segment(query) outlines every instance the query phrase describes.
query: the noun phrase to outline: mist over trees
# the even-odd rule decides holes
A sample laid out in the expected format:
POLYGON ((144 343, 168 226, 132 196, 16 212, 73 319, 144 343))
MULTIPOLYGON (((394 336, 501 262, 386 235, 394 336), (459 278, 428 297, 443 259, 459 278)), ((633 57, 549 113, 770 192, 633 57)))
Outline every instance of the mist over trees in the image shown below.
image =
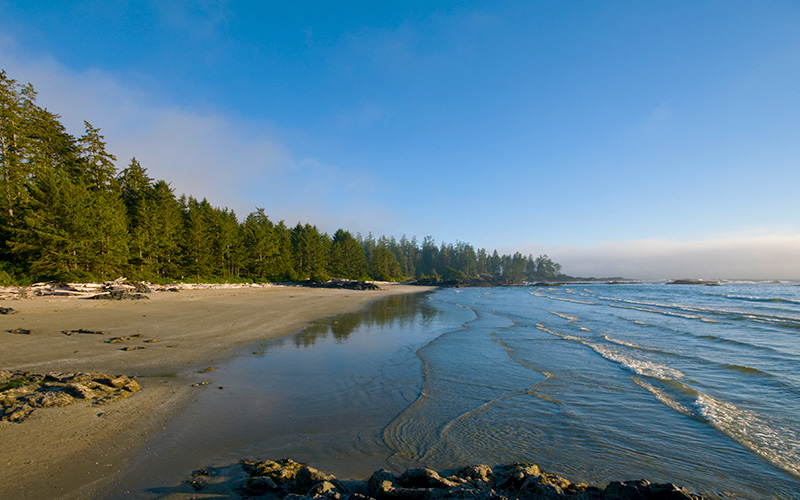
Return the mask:
POLYGON ((207 200, 184 195, 177 197, 167 181, 150 178, 145 167, 134 157, 123 170, 117 170, 115 156, 107 151, 100 129, 84 121, 84 133, 77 139, 67 132, 58 115, 36 105, 36 92, 32 85, 19 83, 0 71, 0 285, 50 280, 67 281, 95 281, 120 277, 163 282, 178 280, 205 281, 278 281, 325 280, 333 277, 350 279, 401 280, 410 278, 459 279, 482 277, 514 281, 553 279, 561 274, 561 266, 546 256, 501 255, 463 243, 437 245, 430 235, 423 240, 354 234, 342 228, 330 236, 307 222, 289 228, 283 221, 273 222, 262 208, 257 208, 240 221, 232 211, 211 206, 207 200))

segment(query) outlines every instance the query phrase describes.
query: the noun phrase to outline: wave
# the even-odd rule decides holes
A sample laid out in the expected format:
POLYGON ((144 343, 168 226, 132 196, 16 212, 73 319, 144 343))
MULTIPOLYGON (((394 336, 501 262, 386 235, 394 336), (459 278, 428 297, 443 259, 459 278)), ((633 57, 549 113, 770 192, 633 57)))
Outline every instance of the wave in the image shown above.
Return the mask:
POLYGON ((721 364, 720 366, 725 369, 749 375, 753 375, 768 378, 773 378, 774 375, 762 371, 756 368, 751 367, 742 365, 732 364, 721 364))
POLYGON ((642 349, 642 347, 636 344, 625 341, 618 339, 612 338, 605 334, 602 334, 601 337, 608 341, 616 344, 625 346, 630 347, 636 349, 642 349))
POLYGON ((559 300, 559 301, 575 303, 586 305, 598 305, 594 302, 584 301, 576 299, 565 298, 561 297, 550 296, 540 292, 530 292, 530 294, 538 297, 547 298, 553 300, 559 300))
POLYGON ((639 375, 662 380, 674 380, 683 378, 684 374, 681 371, 659 362, 637 358, 620 351, 609 346, 603 346, 595 343, 585 342, 586 345, 590 347, 603 357, 609 360, 617 363, 639 375))
POLYGON ((701 414, 708 419, 713 426, 736 441, 776 466, 800 478, 800 435, 796 430, 777 422, 771 422, 757 413, 714 398, 705 394, 700 394, 697 399, 697 405, 701 414))
POLYGON ((569 322, 579 321, 577 317, 576 317, 561 313, 550 310, 547 311, 547 312, 554 315, 566 320, 569 322))
MULTIPOLYGON (((589 347, 604 358, 614 362, 639 375, 664 380, 673 380, 683 378, 684 374, 679 370, 670 367, 666 364, 650 360, 638 358, 616 349, 612 346, 605 346, 589 341, 589 339, 560 333, 552 330, 539 323, 537 329, 558 337, 568 340, 580 343, 589 347)), ((636 346, 636 350, 641 350, 640 346, 636 346)), ((631 348, 635 344, 630 344, 631 348)))
POLYGON ((701 321, 707 323, 719 323, 719 321, 702 316, 705 315, 723 316, 726 320, 747 320, 768 325, 796 329, 800 329, 800 318, 762 314, 732 310, 717 309, 695 306, 688 306, 673 304, 650 303, 620 299, 606 299, 624 303, 628 303, 633 305, 609 304, 610 307, 684 318, 701 321), (654 309, 655 307, 675 309, 681 312, 670 311, 659 309, 654 309), (650 306, 648 307, 636 307, 638 306, 650 306))
POLYGON ((716 294, 706 293, 702 295, 720 297, 734 300, 765 303, 783 303, 800 305, 800 300, 781 297, 766 297, 752 296, 728 294, 716 294))
POLYGON ((687 406, 681 403, 671 396, 665 391, 658 388, 638 377, 632 377, 632 381, 641 387, 652 393, 660 402, 672 409, 687 416, 697 419, 698 415, 687 406))

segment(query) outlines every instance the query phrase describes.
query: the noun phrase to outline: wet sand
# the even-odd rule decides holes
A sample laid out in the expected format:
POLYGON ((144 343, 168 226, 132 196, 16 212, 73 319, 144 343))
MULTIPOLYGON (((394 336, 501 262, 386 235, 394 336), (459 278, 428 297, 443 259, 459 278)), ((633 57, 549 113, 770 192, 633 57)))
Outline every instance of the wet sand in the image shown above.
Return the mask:
POLYGON ((130 301, 93 301, 62 297, 43 297, 2 302, 3 307, 13 307, 19 314, 0 316, 0 369, 41 373, 89 371, 136 377, 143 388, 124 401, 98 406, 79 404, 61 408, 40 409, 22 423, 0 422, 0 499, 69 498, 95 498, 105 485, 124 472, 128 461, 185 405, 206 375, 200 372, 240 352, 242 348, 264 340, 296 332, 313 320, 357 309, 370 301, 389 294, 422 292, 425 288, 400 285, 382 285, 379 291, 334 290, 285 287, 191 290, 177 293, 165 292, 150 294, 150 300, 130 301), (105 335, 85 334, 64 335, 63 330, 105 331, 105 335), (29 335, 8 333, 18 327, 34 331, 29 335), (107 343, 111 338, 141 335, 118 343, 107 343))

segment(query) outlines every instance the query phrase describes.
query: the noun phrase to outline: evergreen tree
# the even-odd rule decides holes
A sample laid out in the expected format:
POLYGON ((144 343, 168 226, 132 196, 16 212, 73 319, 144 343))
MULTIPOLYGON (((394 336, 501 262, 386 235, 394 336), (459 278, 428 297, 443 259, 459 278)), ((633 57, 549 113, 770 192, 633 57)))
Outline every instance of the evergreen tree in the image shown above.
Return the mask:
POLYGON ((0 199, 0 222, 2 226, 13 225, 14 210, 27 199, 26 187, 32 174, 30 163, 26 157, 26 151, 29 140, 29 128, 36 95, 32 85, 21 85, 15 80, 8 78, 5 71, 0 71, 0 188, 2 192, 0 199))
POLYGON ((374 279, 381 281, 395 281, 403 279, 402 270, 395 256, 387 246, 383 245, 378 245, 374 250, 372 259, 370 263, 371 274, 374 279))
POLYGON ((86 178, 86 182, 96 190, 101 190, 109 187, 116 175, 116 169, 115 165, 116 157, 106 151, 106 144, 102 135, 100 135, 100 129, 94 127, 88 122, 84 120, 85 132, 79 139, 78 143, 80 150, 80 164, 81 172, 86 178))
POLYGON ((295 260, 295 269, 300 279, 310 279, 314 281, 322 281, 327 280, 329 276, 327 266, 330 253, 330 241, 325 233, 320 233, 316 227, 308 224, 302 225, 298 223, 291 233, 292 248, 295 260))
POLYGON ((181 247, 183 251, 183 272, 188 276, 192 276, 197 279, 211 276, 214 268, 213 263, 213 242, 214 236, 212 218, 212 207, 205 198, 201 202, 191 196, 187 199, 183 196, 180 201, 183 214, 183 234, 181 247))
POLYGON ((340 229, 334 234, 331 245, 330 262, 329 267, 331 276, 348 279, 363 279, 368 275, 367 267, 367 263, 363 247, 350 232, 340 229))
POLYGON ((181 209, 172 189, 167 182, 160 180, 154 184, 153 189, 154 214, 152 220, 156 229, 150 232, 153 238, 150 258, 155 273, 162 278, 176 278, 183 275, 179 267, 182 257, 180 242, 183 229, 183 219, 181 209))

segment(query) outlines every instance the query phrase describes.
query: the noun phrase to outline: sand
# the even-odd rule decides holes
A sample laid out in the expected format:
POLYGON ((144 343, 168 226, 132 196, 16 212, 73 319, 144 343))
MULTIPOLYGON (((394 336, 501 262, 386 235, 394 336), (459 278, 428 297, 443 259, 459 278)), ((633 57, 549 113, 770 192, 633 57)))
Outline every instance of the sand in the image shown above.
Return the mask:
POLYGON ((0 316, 0 369, 41 373, 89 371, 136 377, 143 388, 127 399, 105 405, 77 404, 61 408, 40 409, 22 423, 0 422, 0 499, 95 498, 110 481, 125 472, 126 464, 185 405, 207 374, 197 373, 241 352, 243 348, 264 340, 296 332, 313 320, 358 309, 369 301, 389 294, 422 292, 422 287, 383 284, 379 291, 361 291, 280 287, 196 290, 152 293, 149 300, 129 301, 95 301, 64 297, 43 297, 2 302, 1 306, 14 308, 19 314, 0 316), (104 331, 105 335, 81 333, 65 336, 63 330, 104 331), (17 327, 34 331, 29 335, 8 333, 17 327), (107 343, 113 337, 140 336, 116 343, 107 343))

